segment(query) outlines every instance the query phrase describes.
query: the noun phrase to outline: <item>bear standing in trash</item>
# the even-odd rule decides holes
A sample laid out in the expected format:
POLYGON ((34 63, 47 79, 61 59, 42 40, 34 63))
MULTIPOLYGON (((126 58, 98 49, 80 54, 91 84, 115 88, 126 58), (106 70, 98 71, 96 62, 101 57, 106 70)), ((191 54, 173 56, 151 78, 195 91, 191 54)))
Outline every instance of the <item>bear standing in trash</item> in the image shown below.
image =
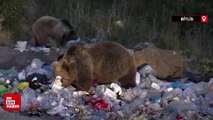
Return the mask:
POLYGON ((67 41, 71 40, 75 40, 78 38, 77 34, 74 29, 73 27, 67 20, 63 19, 59 19, 52 17, 48 16, 44 16, 36 20, 32 26, 32 30, 35 44, 38 46, 55 47, 64 46, 67 41))
POLYGON ((120 83, 122 87, 132 87, 136 86, 135 78, 136 74, 136 69, 134 57, 128 52, 126 48, 119 44, 114 42, 107 41, 105 42, 100 42, 93 44, 88 45, 83 47, 84 46, 73 46, 68 48, 63 56, 55 65, 55 74, 56 76, 60 76, 62 77, 61 82, 62 82, 62 86, 66 87, 75 83, 77 87, 77 89, 89 91, 92 85, 93 80, 97 78, 98 78, 98 84, 106 84, 114 82, 116 82, 120 83))

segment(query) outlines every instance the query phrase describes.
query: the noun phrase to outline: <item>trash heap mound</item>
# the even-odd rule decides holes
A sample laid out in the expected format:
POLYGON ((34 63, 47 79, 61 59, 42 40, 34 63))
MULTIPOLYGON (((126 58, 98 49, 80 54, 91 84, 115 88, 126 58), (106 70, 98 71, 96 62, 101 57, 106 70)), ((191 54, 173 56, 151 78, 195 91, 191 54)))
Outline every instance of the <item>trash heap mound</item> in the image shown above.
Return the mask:
POLYGON ((22 97, 22 111, 26 113, 29 116, 41 116, 41 114, 46 113, 52 116, 59 116, 66 119, 91 119, 95 120, 106 119, 130 119, 134 120, 143 119, 175 119, 179 120, 184 119, 213 119, 213 78, 206 82, 193 83, 186 78, 184 79, 178 79, 173 82, 167 82, 156 78, 153 74, 153 70, 151 66, 147 65, 137 72, 136 82, 138 86, 128 89, 121 88, 116 82, 109 85, 101 85, 93 84, 94 93, 93 94, 83 91, 77 91, 74 87, 70 86, 66 88, 62 88, 60 80, 60 76, 53 78, 54 69, 53 65, 48 65, 38 59, 34 59, 30 65, 25 69, 19 72, 14 68, 7 70, 0 70, 0 100, 2 110, 3 108, 3 93, 19 93, 22 97))

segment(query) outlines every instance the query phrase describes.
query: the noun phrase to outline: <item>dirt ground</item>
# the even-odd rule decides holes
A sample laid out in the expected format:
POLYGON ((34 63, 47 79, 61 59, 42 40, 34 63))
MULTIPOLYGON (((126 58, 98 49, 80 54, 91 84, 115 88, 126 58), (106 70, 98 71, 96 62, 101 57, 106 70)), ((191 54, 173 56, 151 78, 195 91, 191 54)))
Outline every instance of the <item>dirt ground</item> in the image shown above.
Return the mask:
POLYGON ((17 67, 15 68, 19 71, 26 68, 26 66, 27 66, 31 63, 34 58, 37 58, 44 62, 48 64, 51 64, 55 59, 56 61, 58 54, 59 56, 59 52, 53 49, 51 49, 49 53, 35 52, 31 51, 27 51, 21 52, 17 50, 15 50, 11 47, 7 46, 0 46, 0 69, 10 69, 12 67, 17 67))
POLYGON ((16 112, 10 112, 0 111, 0 120, 59 120, 63 119, 55 116, 50 116, 46 114, 43 114, 39 117, 35 116, 31 117, 29 117, 22 113, 16 112))

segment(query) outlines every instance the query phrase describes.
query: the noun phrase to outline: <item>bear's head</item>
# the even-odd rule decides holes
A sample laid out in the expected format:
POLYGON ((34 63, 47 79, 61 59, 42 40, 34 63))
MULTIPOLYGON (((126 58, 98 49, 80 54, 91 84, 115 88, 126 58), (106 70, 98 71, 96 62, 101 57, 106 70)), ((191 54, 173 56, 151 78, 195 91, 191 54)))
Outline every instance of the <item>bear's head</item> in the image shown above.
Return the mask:
POLYGON ((55 76, 60 76, 62 77, 61 82, 62 82, 62 86, 66 87, 70 85, 74 82, 75 82, 80 85, 85 82, 90 80, 92 77, 92 62, 91 58, 86 49, 86 48, 79 46, 75 45, 77 46, 72 46, 66 49, 65 53, 55 64, 55 76))

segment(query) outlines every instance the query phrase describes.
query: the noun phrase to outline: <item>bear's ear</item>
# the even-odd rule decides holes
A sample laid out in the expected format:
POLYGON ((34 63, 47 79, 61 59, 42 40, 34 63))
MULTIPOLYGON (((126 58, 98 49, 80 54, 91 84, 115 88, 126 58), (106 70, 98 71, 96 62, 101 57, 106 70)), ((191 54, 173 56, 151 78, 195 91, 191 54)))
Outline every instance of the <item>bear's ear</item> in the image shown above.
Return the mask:
POLYGON ((71 30, 75 29, 73 27, 68 20, 64 19, 60 19, 61 22, 71 30))
POLYGON ((73 72, 74 69, 75 71, 76 67, 76 59, 72 57, 68 58, 70 59, 63 58, 61 62, 61 66, 63 70, 64 69, 67 73, 73 72))
POLYGON ((64 54, 62 54, 57 57, 57 61, 61 60, 63 58, 64 54))
POLYGON ((75 30, 72 30, 70 31, 68 36, 69 40, 77 40, 78 38, 78 36, 75 30))
POLYGON ((61 64, 61 68, 67 72, 71 71, 70 70, 70 65, 66 59, 62 59, 61 64))
POLYGON ((79 52, 80 54, 82 50, 82 46, 78 45, 74 45, 72 46, 71 46, 66 49, 65 56, 69 56, 74 55, 74 56, 79 54, 79 52))

